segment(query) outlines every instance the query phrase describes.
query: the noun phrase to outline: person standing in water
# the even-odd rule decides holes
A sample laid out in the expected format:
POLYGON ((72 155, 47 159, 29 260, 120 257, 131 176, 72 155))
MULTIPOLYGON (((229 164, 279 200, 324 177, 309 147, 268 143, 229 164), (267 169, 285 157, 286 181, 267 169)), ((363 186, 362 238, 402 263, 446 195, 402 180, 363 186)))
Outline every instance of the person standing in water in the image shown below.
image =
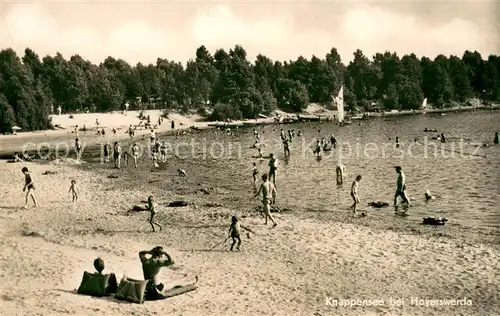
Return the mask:
POLYGON ((360 176, 359 174, 353 182, 351 188, 351 196, 354 202, 350 209, 352 209, 354 214, 356 214, 356 207, 358 203, 360 203, 358 192, 359 183, 362 178, 361 174, 360 176))
POLYGON ((275 203, 277 192, 275 186, 268 179, 268 177, 265 173, 262 177, 262 183, 259 189, 255 195, 257 198, 262 191, 262 197, 263 197, 262 201, 264 209, 265 225, 267 225, 268 217, 273 223, 273 228, 277 226, 277 224, 271 214, 271 204, 275 203))
POLYGON ((289 149, 290 143, 290 139, 288 138, 286 138, 283 140, 284 152, 285 157, 291 156, 290 155, 290 147, 289 149))
POLYGON ((253 177, 253 180, 254 186, 257 181, 258 170, 255 162, 253 162, 253 169, 252 173, 253 177))
POLYGON ((498 132, 495 132, 494 140, 494 144, 497 145, 498 145, 500 140, 499 141, 499 136, 498 132))
POLYGON ((410 202, 406 194, 406 188, 405 183, 406 179, 401 167, 396 165, 395 169, 398 174, 397 182, 397 186, 394 198, 394 207, 398 208, 397 207, 397 197, 401 197, 403 201, 404 202, 409 206, 410 206, 410 202))
POLYGON ((267 178, 268 178, 270 182, 272 177, 272 182, 275 186, 276 178, 276 173, 278 161, 271 152, 270 157, 270 159, 268 164, 269 168, 269 174, 267 178))
POLYGON ((399 137, 396 137, 395 141, 396 147, 397 148, 399 148, 400 144, 399 143, 399 137))

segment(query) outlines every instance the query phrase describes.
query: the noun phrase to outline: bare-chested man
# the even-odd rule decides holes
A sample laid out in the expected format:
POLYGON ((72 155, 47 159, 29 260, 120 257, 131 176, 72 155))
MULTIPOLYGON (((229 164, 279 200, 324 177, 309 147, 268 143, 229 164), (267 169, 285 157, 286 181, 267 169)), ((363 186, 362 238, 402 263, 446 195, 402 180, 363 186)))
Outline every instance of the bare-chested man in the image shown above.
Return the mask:
POLYGON ((356 215, 356 207, 358 203, 360 203, 358 192, 359 183, 362 178, 361 174, 360 176, 359 174, 354 181, 353 181, 351 189, 351 196, 354 202, 351 208, 356 215))
POLYGON ((400 166, 396 166, 395 168, 398 175, 397 183, 397 187, 394 198, 394 207, 398 206, 397 205, 397 197, 401 197, 403 201, 404 202, 409 206, 410 206, 410 202, 406 195, 405 176, 400 166))
POLYGON ((256 198, 261 192, 263 197, 262 201, 264 209, 265 219, 265 225, 267 225, 268 217, 273 223, 273 228, 277 226, 277 224, 271 214, 271 204, 275 203, 277 192, 275 187, 268 179, 267 173, 262 176, 262 183, 259 189, 255 195, 256 198))
POLYGON ((165 252, 161 246, 158 246, 149 251, 143 251, 139 252, 139 257, 141 261, 144 279, 149 281, 146 292, 147 299, 163 298, 160 293, 163 289, 164 285, 158 282, 157 277, 162 267, 166 267, 170 266, 174 264, 173 260, 169 254, 165 252), (151 255, 148 259, 147 255, 151 255), (164 255, 167 258, 163 258, 164 255))

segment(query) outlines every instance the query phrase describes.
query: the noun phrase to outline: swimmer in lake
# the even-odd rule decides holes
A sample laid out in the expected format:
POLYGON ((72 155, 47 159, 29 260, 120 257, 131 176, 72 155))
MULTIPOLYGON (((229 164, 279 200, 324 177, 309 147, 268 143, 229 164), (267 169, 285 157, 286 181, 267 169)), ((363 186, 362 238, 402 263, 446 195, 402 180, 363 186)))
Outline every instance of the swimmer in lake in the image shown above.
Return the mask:
POLYGON ((354 202, 350 209, 352 209, 354 214, 356 214, 356 207, 358 203, 360 203, 358 192, 359 183, 362 178, 361 174, 360 176, 359 174, 353 182, 351 188, 351 196, 354 202))
POLYGON ((28 208, 29 197, 30 198, 31 197, 33 201, 35 207, 37 206, 37 202, 36 197, 34 193, 35 188, 33 178, 30 173, 27 167, 22 167, 22 171, 25 176, 25 184, 23 190, 24 193, 26 190, 26 195, 25 204, 23 208, 28 208))
POLYGON ((398 174, 397 182, 397 186, 394 198, 394 207, 397 208, 397 197, 401 197, 403 201, 404 202, 409 206, 410 206, 410 202, 406 194, 405 178, 405 174, 403 172, 401 167, 396 165, 395 169, 398 174))
POLYGON ((273 223, 273 228, 277 226, 277 224, 272 216, 270 211, 271 209, 271 204, 275 204, 277 192, 275 186, 268 179, 268 177, 265 173, 262 177, 262 183, 259 189, 255 195, 256 198, 262 191, 262 201, 264 209, 265 225, 267 225, 268 217, 273 223))
POLYGON ((158 246, 148 251, 143 251, 139 252, 139 257, 141 261, 144 279, 148 281, 148 284, 146 290, 146 296, 148 299, 163 298, 159 292, 163 291, 164 286, 162 283, 158 283, 158 279, 157 278, 161 268, 170 266, 174 264, 172 257, 164 251, 162 247, 158 246), (151 256, 148 258, 147 256, 151 256))

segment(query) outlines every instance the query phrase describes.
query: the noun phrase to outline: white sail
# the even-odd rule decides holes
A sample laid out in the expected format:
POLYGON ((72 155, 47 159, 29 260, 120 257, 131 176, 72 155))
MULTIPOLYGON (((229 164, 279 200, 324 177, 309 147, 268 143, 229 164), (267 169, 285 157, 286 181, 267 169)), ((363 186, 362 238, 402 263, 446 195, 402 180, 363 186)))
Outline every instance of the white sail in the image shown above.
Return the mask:
POLYGON ((422 103, 421 108, 422 110, 426 110, 427 106, 427 98, 424 98, 423 102, 422 103))
POLYGON ((336 99, 337 107, 337 118, 339 122, 345 121, 344 120, 344 107, 343 90, 343 86, 341 86, 341 88, 336 99))

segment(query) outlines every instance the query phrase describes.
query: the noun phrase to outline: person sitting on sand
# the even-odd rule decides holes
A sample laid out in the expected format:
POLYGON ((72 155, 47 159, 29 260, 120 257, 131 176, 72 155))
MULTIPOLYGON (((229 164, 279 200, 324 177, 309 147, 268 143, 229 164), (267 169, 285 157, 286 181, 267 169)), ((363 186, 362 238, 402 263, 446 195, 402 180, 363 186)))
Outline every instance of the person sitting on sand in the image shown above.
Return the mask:
POLYGON ((162 267, 166 267, 170 266, 174 264, 172 257, 166 252, 165 252, 161 246, 158 246, 148 251, 143 251, 139 252, 139 257, 141 261, 144 278, 145 280, 149 281, 146 290, 146 299, 153 299, 161 297, 160 292, 163 290, 164 286, 162 283, 158 283, 157 277, 162 267), (150 258, 146 257, 150 254, 150 258), (163 258, 164 255, 167 258, 163 258))
POLYGON ((360 203, 358 192, 359 183, 362 178, 361 174, 360 176, 359 174, 353 182, 351 188, 351 196, 354 202, 350 209, 352 209, 354 214, 356 214, 356 207, 358 203, 360 203))
POLYGON ((24 193, 27 189, 26 195, 25 204, 23 208, 28 208, 29 197, 30 198, 31 197, 33 201, 35 207, 37 206, 37 202, 36 197, 34 193, 35 188, 33 178, 30 173, 27 167, 22 167, 22 171, 25 176, 25 184, 23 190, 24 193))
POLYGON ((78 200, 78 193, 79 191, 76 184, 76 180, 72 179, 71 182, 70 188, 68 192, 68 193, 72 193, 72 202, 77 202, 78 200))
POLYGON ((405 176, 400 166, 396 166, 395 169, 398 174, 396 191, 394 197, 394 206, 397 210, 397 197, 401 197, 403 201, 404 202, 409 206, 410 206, 410 202, 406 195, 405 176))
POLYGON ((492 142, 496 145, 498 145, 500 140, 499 141, 499 136, 498 132, 495 132, 494 141, 492 142))
POLYGON ((256 198, 262 191, 262 200, 264 211, 265 221, 265 225, 267 225, 268 217, 273 223, 273 228, 277 226, 277 224, 272 216, 270 211, 271 209, 271 204, 275 203, 277 192, 275 186, 268 179, 267 173, 262 176, 262 183, 259 189, 255 195, 256 198))
POLYGON ((269 173, 268 177, 270 181, 271 181, 272 178, 272 181, 275 186, 276 178, 276 173, 278 161, 271 152, 270 157, 270 159, 268 164, 269 168, 269 173))
POLYGON ((150 218, 149 222, 152 228, 152 231, 155 232, 155 225, 159 227, 160 231, 162 231, 162 227, 159 223, 155 221, 156 213, 154 200, 153 196, 149 196, 148 199, 148 203, 146 207, 148 209, 146 210, 150 212, 150 218))

